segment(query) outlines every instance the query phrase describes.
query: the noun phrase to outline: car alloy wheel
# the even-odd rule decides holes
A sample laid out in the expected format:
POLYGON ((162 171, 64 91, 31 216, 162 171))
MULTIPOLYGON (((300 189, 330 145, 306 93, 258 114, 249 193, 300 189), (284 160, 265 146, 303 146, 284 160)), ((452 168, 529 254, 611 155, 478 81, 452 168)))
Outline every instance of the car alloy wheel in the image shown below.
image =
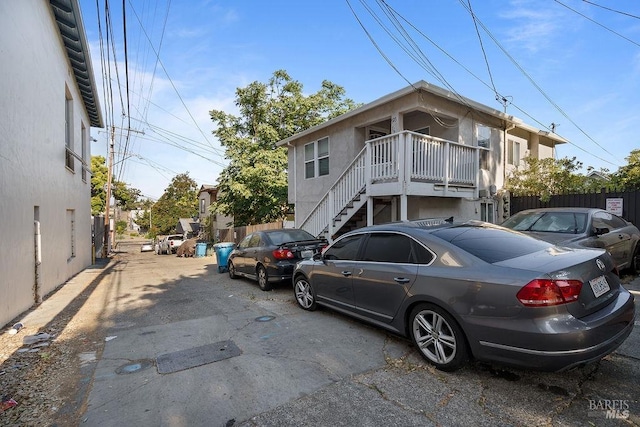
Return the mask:
POLYGON ((418 305, 412 312, 410 319, 411 337, 423 356, 437 368, 444 371, 452 371, 461 367, 467 361, 467 345, 462 330, 451 316, 439 307, 430 304, 418 305))
POLYGON ((294 288, 294 292, 296 300, 301 308, 311 311, 315 310, 317 306, 313 290, 311 285, 304 276, 298 276, 295 281, 294 288))
POLYGON ((230 261, 228 263, 228 269, 229 277, 232 279, 236 279, 238 278, 234 264, 230 261))
POLYGON ((268 276, 267 272, 264 266, 261 265, 257 267, 257 276, 258 284, 261 290, 266 291, 270 291, 271 289, 271 284, 269 283, 268 276))

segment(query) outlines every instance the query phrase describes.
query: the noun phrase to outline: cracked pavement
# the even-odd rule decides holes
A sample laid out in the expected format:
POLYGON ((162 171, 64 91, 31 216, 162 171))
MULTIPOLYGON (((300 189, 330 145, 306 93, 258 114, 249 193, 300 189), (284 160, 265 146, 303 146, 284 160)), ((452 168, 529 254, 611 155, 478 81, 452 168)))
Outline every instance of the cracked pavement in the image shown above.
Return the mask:
MULTIPOLYGON (((231 280, 227 274, 218 274, 214 257, 186 258, 139 253, 139 246, 121 246, 114 260, 119 266, 99 285, 107 289, 96 302, 103 336, 111 338, 94 360, 84 361, 91 366, 90 391, 81 420, 83 426, 159 425, 266 426, 330 425, 335 426, 531 426, 623 426, 640 425, 640 331, 637 327, 622 348, 598 363, 565 373, 542 373, 474 362, 456 373, 439 372, 424 361, 406 340, 325 309, 307 313, 297 307, 290 284, 278 284, 272 292, 261 292, 256 283, 245 279, 231 280), (168 374, 159 374, 154 363, 157 356, 228 340, 238 345, 241 355, 168 374), (593 401, 626 404, 627 416, 608 420, 605 410, 594 408, 593 401), (141 369, 123 373, 123 366, 140 361, 141 369)), ((640 292, 640 278, 633 281, 640 292)))

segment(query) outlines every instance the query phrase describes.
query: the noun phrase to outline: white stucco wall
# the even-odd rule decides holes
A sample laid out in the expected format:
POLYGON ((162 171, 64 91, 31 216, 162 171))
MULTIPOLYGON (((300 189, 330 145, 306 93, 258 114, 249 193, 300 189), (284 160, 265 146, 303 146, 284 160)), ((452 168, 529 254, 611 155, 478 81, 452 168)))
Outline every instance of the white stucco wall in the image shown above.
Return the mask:
POLYGON ((90 174, 83 182, 80 162, 74 158, 75 173, 65 168, 65 87, 69 89, 73 102, 73 132, 74 150, 78 155, 82 154, 82 125, 87 139, 85 158, 90 164, 89 121, 71 71, 48 1, 1 1, 0 4, 0 137, 0 234, 4 243, 0 261, 0 325, 3 325, 33 305, 35 277, 34 221, 38 210, 42 236, 41 294, 45 295, 91 264, 90 174), (71 235, 70 210, 75 218, 75 256, 71 256, 71 235))

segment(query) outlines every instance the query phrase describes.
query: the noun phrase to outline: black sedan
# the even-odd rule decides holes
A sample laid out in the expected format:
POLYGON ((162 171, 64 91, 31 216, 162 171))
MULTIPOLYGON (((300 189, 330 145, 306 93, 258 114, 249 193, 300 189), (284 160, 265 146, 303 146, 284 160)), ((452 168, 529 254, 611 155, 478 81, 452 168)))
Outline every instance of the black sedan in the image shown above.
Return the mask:
POLYGON ((441 370, 452 370, 462 367, 469 358, 545 370, 564 370, 597 360, 614 351, 633 330, 635 315, 634 296, 621 285, 612 258, 605 250, 559 247, 506 228, 477 221, 463 223, 426 224, 422 222, 399 223, 361 228, 344 234, 321 254, 299 263, 294 274, 293 288, 297 304, 307 311, 321 305, 411 338, 422 356, 441 370))
POLYGON ((275 229, 273 230, 258 231, 246 236, 231 253, 227 264, 229 275, 232 279, 241 276, 256 280, 263 291, 271 290, 273 282, 290 280, 296 263, 305 258, 310 258, 314 255, 321 252, 328 244, 325 239, 318 239, 306 231, 298 229, 275 229))
POLYGON ((640 232, 636 226, 620 217, 604 210, 593 208, 545 208, 525 210, 515 214, 505 221, 502 226, 525 233, 537 238, 557 245, 577 247, 602 248, 610 252, 619 270, 629 269, 633 273, 640 273, 640 232))

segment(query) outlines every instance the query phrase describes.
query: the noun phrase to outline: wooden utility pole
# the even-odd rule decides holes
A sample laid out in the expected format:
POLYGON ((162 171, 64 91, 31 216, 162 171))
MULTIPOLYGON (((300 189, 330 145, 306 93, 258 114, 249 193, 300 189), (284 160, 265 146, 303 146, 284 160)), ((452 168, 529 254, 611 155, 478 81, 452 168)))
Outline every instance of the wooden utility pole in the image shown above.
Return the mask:
POLYGON ((115 130, 115 126, 111 126, 111 130, 109 146, 108 163, 108 170, 106 188, 106 209, 105 218, 104 241, 104 251, 103 256, 106 257, 110 252, 111 247, 110 230, 110 204, 112 185, 112 176, 114 157, 115 130))

